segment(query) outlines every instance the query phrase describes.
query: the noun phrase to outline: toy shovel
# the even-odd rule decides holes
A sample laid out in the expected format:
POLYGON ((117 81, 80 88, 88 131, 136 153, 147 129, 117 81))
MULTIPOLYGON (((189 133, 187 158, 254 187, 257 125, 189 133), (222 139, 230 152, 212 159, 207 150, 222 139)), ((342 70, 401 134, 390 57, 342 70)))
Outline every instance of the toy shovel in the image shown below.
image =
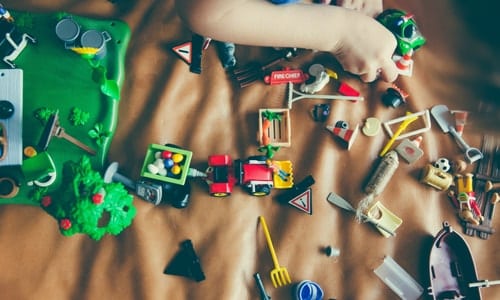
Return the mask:
POLYGON ((259 216, 259 220, 262 225, 265 235, 269 250, 271 254, 274 265, 274 269, 271 270, 270 275, 274 288, 279 287, 292 283, 290 277, 286 268, 279 265, 278 261, 273 245, 269 231, 265 220, 263 216, 259 216))
POLYGON ((450 120, 452 116, 447 106, 443 105, 435 105, 431 110, 431 114, 434 118, 441 129, 445 133, 450 133, 453 137, 458 145, 462 150, 468 163, 473 163, 478 160, 483 158, 483 154, 479 149, 469 146, 460 135, 456 130, 454 126, 452 121, 450 120))

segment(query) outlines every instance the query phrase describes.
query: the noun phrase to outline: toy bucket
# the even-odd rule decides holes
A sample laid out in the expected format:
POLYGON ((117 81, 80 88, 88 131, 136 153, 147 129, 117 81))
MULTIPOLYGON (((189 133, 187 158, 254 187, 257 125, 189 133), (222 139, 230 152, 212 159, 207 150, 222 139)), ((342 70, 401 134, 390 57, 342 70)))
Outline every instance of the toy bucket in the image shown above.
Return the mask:
POLYGON ((94 58, 101 59, 106 56, 106 43, 111 40, 111 36, 105 31, 101 32, 96 30, 87 30, 82 34, 81 39, 81 46, 84 47, 94 48, 98 49, 94 58))
POLYGON ((55 31, 58 38, 62 40, 65 44, 65 48, 68 49, 74 47, 75 42, 80 33, 80 25, 71 18, 63 18, 56 24, 55 31))

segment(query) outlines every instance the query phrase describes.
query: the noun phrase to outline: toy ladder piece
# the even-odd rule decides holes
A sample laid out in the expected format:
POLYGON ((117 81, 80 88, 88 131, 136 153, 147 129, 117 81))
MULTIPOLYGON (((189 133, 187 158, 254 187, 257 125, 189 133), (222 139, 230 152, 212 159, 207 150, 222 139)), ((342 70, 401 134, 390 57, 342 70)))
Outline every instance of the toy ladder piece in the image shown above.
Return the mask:
POLYGON ((496 205, 493 199, 498 190, 487 188, 487 182, 500 182, 500 142, 494 136, 484 135, 481 148, 484 157, 477 165, 474 185, 474 189, 477 203, 482 210, 482 212, 484 219, 480 226, 473 226, 472 224, 466 223, 465 233, 471 236, 476 234, 482 239, 488 239, 490 235, 494 232, 492 225, 496 205))
POLYGON ((271 270, 270 275, 274 288, 290 284, 291 284, 291 279, 286 268, 280 266, 277 258, 271 238, 266 222, 263 216, 259 216, 259 220, 262 225, 265 235, 268 246, 274 265, 274 269, 271 270))
POLYGON ((288 109, 292 108, 293 101, 294 102, 304 99, 315 99, 338 100, 360 101, 364 101, 364 97, 360 96, 354 96, 332 95, 321 95, 309 94, 303 93, 294 89, 292 83, 288 83, 288 109))

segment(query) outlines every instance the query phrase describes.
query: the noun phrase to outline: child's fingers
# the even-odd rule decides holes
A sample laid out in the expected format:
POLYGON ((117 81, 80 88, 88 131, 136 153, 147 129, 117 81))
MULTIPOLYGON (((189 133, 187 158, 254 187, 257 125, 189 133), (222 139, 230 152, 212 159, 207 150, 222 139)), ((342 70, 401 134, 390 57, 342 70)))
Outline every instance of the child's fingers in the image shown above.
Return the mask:
POLYGON ((373 68, 368 71, 368 72, 361 74, 360 73, 360 78, 362 81, 367 83, 375 81, 377 79, 378 79, 380 73, 378 70, 380 69, 373 68))
POLYGON ((380 79, 381 79, 386 82, 394 82, 397 78, 399 74, 398 70, 394 62, 392 60, 389 62, 387 62, 385 66, 380 69, 380 79))
POLYGON ((392 82, 396 80, 398 76, 398 70, 396 66, 392 60, 388 61, 390 62, 385 63, 382 67, 378 68, 372 68, 368 69, 365 73, 360 74, 360 79, 365 82, 372 82, 378 79, 381 79, 386 82, 392 82))

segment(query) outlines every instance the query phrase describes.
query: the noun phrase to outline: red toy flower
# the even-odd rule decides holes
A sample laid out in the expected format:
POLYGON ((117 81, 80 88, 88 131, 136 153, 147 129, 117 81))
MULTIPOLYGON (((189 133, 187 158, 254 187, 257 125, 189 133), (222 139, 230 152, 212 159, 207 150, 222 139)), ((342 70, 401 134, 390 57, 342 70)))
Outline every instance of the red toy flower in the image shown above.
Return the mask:
POLYGON ((52 201, 51 197, 49 196, 44 196, 42 199, 41 203, 43 207, 47 207, 51 205, 52 201))
POLYGON ((104 199, 104 195, 100 193, 97 193, 92 196, 92 202, 97 205, 98 205, 102 203, 103 203, 104 199))
POLYGON ((66 218, 65 219, 61 219, 59 223, 60 227, 64 230, 68 230, 72 225, 70 220, 66 218))

